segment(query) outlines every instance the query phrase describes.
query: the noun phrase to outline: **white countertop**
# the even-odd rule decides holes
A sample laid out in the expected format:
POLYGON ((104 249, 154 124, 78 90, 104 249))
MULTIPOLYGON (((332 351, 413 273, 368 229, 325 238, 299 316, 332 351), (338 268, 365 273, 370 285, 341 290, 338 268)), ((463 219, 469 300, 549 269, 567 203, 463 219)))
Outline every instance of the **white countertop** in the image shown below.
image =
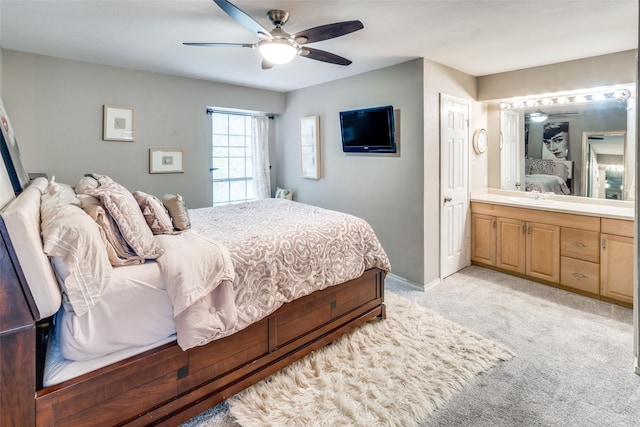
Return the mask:
POLYGON ((550 194, 546 196, 546 200, 541 200, 529 199, 530 193, 518 191, 513 191, 493 189, 487 189, 471 193, 471 201, 503 205, 522 208, 543 210, 557 212, 578 214, 592 216, 598 216, 610 218, 633 220, 635 219, 635 209, 633 201, 622 201, 601 199, 597 199, 575 196, 565 196, 550 194))

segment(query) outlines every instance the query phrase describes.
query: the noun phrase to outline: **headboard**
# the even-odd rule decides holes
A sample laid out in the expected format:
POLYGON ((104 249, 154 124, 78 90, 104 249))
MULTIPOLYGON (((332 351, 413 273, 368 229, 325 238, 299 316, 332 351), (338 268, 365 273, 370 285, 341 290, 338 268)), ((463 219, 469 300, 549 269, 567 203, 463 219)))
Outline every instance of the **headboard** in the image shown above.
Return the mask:
POLYGON ((547 159, 525 158, 525 175, 532 175, 536 174, 549 175, 555 175, 561 177, 565 182, 568 188, 572 191, 573 161, 567 160, 553 160, 547 159))
POLYGON ((7 205, 0 213, 3 219, 20 265, 23 266, 22 270, 39 312, 40 320, 55 314, 61 306, 62 299, 61 292, 48 256, 44 253, 41 236, 40 219, 40 205, 42 192, 47 188, 48 182, 46 178, 37 178, 16 198, 7 205))

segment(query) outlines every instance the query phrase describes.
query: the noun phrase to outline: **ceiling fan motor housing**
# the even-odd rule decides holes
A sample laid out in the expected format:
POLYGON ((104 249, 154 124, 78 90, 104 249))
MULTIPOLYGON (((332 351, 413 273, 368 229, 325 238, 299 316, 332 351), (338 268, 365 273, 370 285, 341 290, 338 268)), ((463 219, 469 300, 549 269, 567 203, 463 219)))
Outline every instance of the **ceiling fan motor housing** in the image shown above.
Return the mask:
POLYGON ((289 17, 289 13, 285 11, 279 10, 269 10, 267 14, 268 17, 273 24, 274 26, 279 27, 283 25, 288 21, 289 17))

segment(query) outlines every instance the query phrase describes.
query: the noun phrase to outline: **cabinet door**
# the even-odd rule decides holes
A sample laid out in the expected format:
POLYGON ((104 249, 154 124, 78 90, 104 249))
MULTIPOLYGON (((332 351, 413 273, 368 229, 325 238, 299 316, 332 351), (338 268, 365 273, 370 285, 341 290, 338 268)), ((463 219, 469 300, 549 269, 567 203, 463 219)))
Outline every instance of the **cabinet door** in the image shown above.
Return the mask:
POLYGON ((601 296, 610 298, 633 305, 633 257, 634 251, 633 242, 633 238, 614 235, 601 234, 601 277, 600 283, 601 287, 600 292, 601 296))
POLYGON ((471 227, 472 231, 471 240, 472 247, 471 254, 472 261, 490 265, 495 265, 496 257, 496 217, 482 214, 471 214, 471 227))
POLYGON ((527 259, 526 260, 526 275, 556 283, 560 283, 560 227, 553 225, 534 223, 527 223, 526 248, 527 259))
POLYGON ((496 266, 504 269, 521 273, 525 273, 525 223, 519 220, 497 217, 497 243, 496 266))

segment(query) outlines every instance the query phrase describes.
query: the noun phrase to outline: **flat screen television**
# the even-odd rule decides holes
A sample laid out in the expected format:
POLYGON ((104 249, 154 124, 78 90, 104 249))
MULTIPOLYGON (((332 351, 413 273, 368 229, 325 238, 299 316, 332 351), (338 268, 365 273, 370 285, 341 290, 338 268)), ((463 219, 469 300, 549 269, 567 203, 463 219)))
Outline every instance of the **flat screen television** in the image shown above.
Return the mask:
POLYGON ((377 107, 340 112, 340 121, 343 152, 388 153, 396 153, 396 146, 394 116, 393 106, 382 106, 377 107))

